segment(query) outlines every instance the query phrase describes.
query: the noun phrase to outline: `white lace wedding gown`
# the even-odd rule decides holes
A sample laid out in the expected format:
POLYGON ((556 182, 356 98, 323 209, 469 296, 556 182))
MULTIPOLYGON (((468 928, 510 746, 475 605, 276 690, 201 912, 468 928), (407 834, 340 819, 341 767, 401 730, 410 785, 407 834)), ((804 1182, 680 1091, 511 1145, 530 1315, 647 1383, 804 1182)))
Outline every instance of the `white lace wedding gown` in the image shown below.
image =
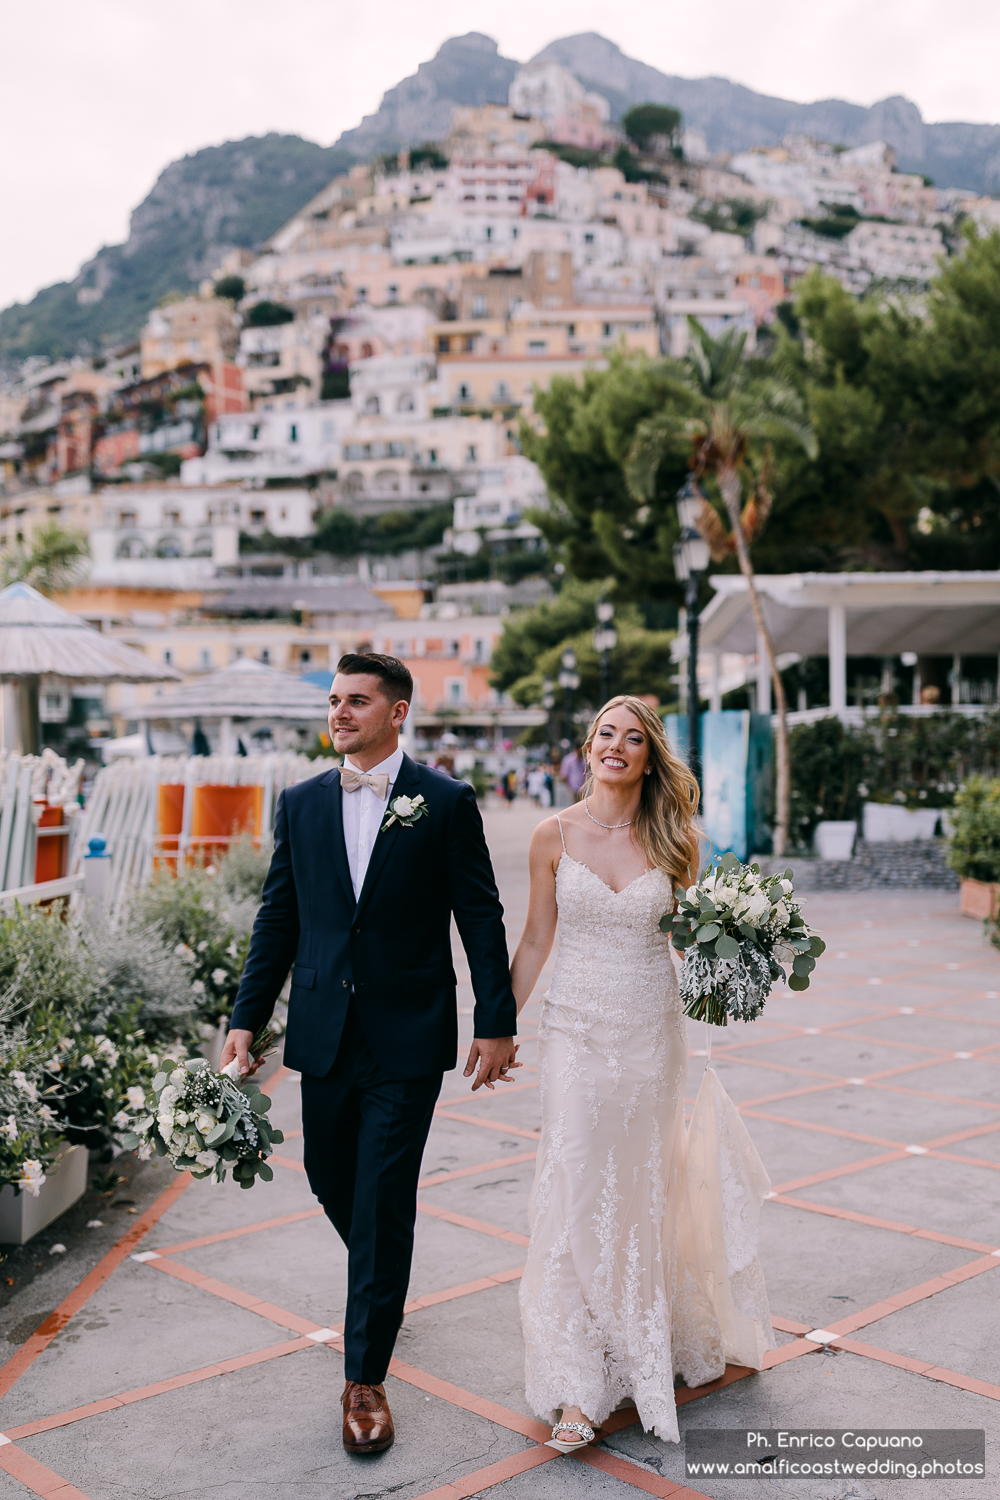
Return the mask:
POLYGON ((745 1127, 711 1067, 706 1069, 689 1127, 684 1126, 687 1035, 667 940, 657 925, 672 901, 671 881, 661 870, 648 871, 618 893, 565 852, 565 836, 556 880, 560 944, 553 984, 543 1003, 539 1032, 542 1133, 530 1203, 531 1241, 520 1289, 529 1407, 551 1422, 558 1408, 577 1405, 597 1424, 630 1397, 645 1427, 663 1440, 679 1440, 674 1397, 675 1376, 693 1388, 719 1378, 728 1362, 759 1369, 764 1352, 775 1347, 765 1286, 757 1258, 757 1226, 770 1183, 745 1127))

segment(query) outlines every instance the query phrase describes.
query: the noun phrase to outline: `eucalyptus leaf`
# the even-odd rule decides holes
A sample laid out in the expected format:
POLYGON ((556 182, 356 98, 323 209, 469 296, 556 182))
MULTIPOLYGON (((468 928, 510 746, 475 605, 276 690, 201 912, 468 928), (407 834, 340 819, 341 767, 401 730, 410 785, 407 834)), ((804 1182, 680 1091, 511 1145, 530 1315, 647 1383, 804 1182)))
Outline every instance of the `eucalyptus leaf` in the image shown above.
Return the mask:
POLYGON ((119 1138, 119 1142, 124 1150, 133 1150, 139 1146, 141 1138, 135 1132, 125 1132, 119 1138))
POLYGON ((742 937, 749 941, 757 942, 758 937, 756 928, 751 924, 745 922, 741 922, 736 925, 742 937))
POLYGON ((790 927, 801 927, 805 925, 804 920, 800 913, 794 912, 790 914, 788 921, 790 927))
POLYGON ((813 935, 810 939, 809 950, 814 958, 818 958, 826 949, 826 944, 819 936, 813 935))
POLYGON ((739 944, 733 937, 723 934, 718 939, 715 944, 715 953, 721 959, 735 959, 739 954, 739 944))
POLYGON ((282 1130, 272 1128, 271 1133, 271 1141, 275 1144, 280 1144, 284 1143, 284 1136, 282 1130))
POLYGON ((719 936, 721 929, 719 925, 713 922, 699 927, 696 934, 698 943, 702 944, 711 942, 719 936))
POLYGON ((666 913, 659 919, 659 930, 663 933, 668 933, 673 929, 675 922, 675 917, 670 913, 666 913))
POLYGON ((795 974, 803 977, 809 975, 815 967, 815 959, 808 955, 801 955, 796 957, 793 963, 793 970, 795 974))
POLYGON ((805 991, 809 986, 809 981, 808 977, 793 972, 788 978, 788 985, 791 990, 796 991, 805 991))
POLYGON ((783 873, 783 878, 791 882, 794 880, 794 873, 792 867, 786 867, 783 873))
POLYGON ((151 1087, 154 1093, 158 1094, 165 1087, 168 1080, 168 1073, 161 1071, 154 1076, 151 1087))
POLYGON ((720 862, 721 867, 728 872, 740 869, 740 860, 730 851, 723 856, 720 862))
POLYGON ((263 1181, 268 1182, 273 1181, 273 1169, 264 1162, 258 1163, 258 1173, 263 1181))
POLYGON ((221 1143, 227 1138, 229 1131, 229 1126, 227 1122, 221 1122, 205 1137, 205 1144, 207 1148, 211 1148, 221 1143))

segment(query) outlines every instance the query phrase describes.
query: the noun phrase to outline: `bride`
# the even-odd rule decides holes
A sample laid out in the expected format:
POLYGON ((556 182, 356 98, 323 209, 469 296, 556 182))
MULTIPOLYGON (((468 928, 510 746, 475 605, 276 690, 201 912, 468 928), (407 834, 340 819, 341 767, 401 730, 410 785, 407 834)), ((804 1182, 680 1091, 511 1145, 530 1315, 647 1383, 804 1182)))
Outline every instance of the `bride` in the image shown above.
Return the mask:
POLYGON ((543 1001, 538 1035, 542 1131, 530 1204, 531 1240, 519 1295, 526 1347, 526 1390, 529 1406, 554 1424, 551 1445, 566 1452, 596 1439, 595 1428, 622 1403, 634 1404, 646 1430, 676 1442, 675 1379, 696 1387, 721 1377, 727 1362, 756 1368, 775 1343, 756 1248, 758 1215, 770 1184, 742 1122, 710 1067, 706 1069, 690 1125, 684 1130, 687 1035, 667 938, 659 932, 659 918, 674 907, 674 889, 697 878, 696 782, 669 746, 661 721, 642 700, 625 694, 611 699, 595 718, 583 750, 589 766, 581 803, 538 824, 530 844, 530 910, 511 971, 519 1011, 531 994, 559 928, 560 946, 552 986, 543 1001))

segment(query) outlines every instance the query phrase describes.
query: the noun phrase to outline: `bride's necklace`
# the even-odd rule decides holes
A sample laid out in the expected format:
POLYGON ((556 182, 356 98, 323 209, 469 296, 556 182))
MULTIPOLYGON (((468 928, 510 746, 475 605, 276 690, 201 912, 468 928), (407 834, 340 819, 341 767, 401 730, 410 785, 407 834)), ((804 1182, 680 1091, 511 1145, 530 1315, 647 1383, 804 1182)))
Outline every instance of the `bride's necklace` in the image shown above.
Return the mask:
POLYGON ((589 810, 589 796, 584 802, 585 813, 592 822, 607 830, 616 830, 628 827, 634 822, 634 818, 625 823, 614 825, 605 824, 596 818, 589 810))

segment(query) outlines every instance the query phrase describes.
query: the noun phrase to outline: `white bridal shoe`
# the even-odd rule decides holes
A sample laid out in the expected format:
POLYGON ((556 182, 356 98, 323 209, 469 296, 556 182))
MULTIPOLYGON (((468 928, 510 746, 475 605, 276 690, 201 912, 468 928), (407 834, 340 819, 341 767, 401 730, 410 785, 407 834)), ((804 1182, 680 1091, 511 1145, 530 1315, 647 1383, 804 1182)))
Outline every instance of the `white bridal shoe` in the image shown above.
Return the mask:
POLYGON ((596 1441, 597 1435, 594 1428, 586 1423, 568 1423, 560 1422, 553 1426, 551 1439, 546 1441, 545 1445, 550 1447, 561 1453, 572 1453, 596 1441), (559 1438, 558 1434, 564 1431, 571 1431, 578 1434, 582 1441, 574 1442, 567 1442, 559 1438))

